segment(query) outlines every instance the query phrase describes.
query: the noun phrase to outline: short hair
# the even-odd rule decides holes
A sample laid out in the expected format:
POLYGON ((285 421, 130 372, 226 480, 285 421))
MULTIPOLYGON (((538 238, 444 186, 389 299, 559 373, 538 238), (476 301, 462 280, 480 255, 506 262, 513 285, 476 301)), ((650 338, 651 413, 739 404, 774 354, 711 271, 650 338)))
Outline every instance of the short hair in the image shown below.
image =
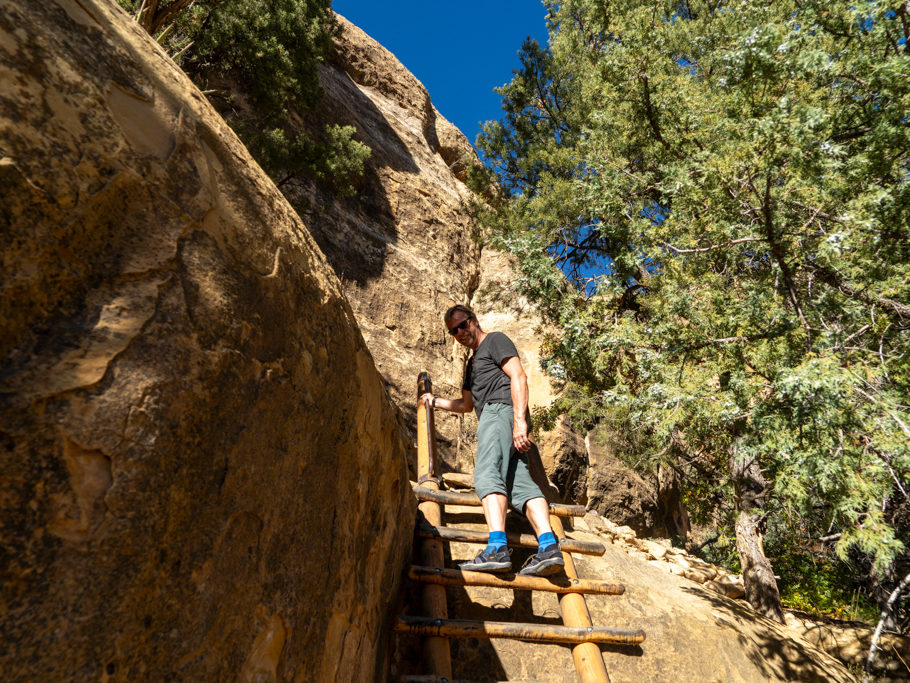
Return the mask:
POLYGON ((450 307, 444 314, 444 322, 448 322, 453 317, 455 313, 459 311, 465 314, 467 319, 472 320, 470 319, 476 320, 476 317, 473 311, 469 308, 463 305, 458 304, 450 307))

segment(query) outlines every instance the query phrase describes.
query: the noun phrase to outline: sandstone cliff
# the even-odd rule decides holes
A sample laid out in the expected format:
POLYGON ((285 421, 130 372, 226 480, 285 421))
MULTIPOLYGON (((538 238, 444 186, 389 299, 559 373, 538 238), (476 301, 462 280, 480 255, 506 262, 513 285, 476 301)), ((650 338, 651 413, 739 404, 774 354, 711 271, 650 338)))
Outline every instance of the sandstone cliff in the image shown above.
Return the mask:
POLYGON ((4 257, 0 289, 0 508, 0 642, 0 670, 5 681, 96 680, 371 680, 385 670, 383 626, 408 551, 413 513, 398 418, 334 273, 302 222, 202 95, 149 37, 116 4, 103 0, 0 1, 0 246, 4 257))
MULTIPOLYGON (((425 87, 386 50, 356 27, 339 16, 343 32, 331 64, 321 68, 321 81, 326 93, 326 105, 340 123, 357 127, 357 137, 373 149, 357 197, 341 200, 304 182, 290 182, 286 190, 296 205, 311 207, 303 216, 343 284, 363 334, 405 422, 413 429, 417 374, 426 369, 442 396, 459 392, 464 354, 446 334, 440 316, 449 305, 467 302, 478 285, 480 248, 471 237, 470 219, 465 208, 471 194, 456 175, 467 159, 476 157, 466 138, 435 111, 425 87)), ((441 451, 448 466, 463 468, 470 464, 470 451, 461 446, 461 417, 442 413, 437 420, 441 451)))

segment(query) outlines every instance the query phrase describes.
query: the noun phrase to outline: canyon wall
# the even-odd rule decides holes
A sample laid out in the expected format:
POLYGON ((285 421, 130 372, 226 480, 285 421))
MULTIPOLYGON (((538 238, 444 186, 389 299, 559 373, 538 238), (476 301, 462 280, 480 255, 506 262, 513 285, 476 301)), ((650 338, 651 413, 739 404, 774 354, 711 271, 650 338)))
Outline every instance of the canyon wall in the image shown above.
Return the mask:
POLYGON ((107 0, 0 1, 0 245, 4 259, 0 289, 0 623, 0 667, 5 681, 62 680, 370 680, 385 675, 385 623, 409 548, 415 509, 406 477, 407 438, 336 275, 298 216, 199 91, 127 14, 107 0))
MULTIPOLYGON (((446 334, 441 315, 452 303, 469 303, 480 277, 480 247, 474 239, 467 207, 473 197, 462 181, 465 162, 476 157, 466 138, 436 111, 424 86, 388 51, 339 15, 342 32, 330 64, 321 67, 320 76, 325 92, 325 107, 340 124, 356 126, 358 138, 373 149, 356 196, 342 199, 304 180, 292 180, 283 188, 301 213, 342 282, 365 339, 405 423, 415 435, 416 379, 421 370, 428 371, 440 396, 460 395, 461 376, 466 353, 446 334)), ((438 411, 436 423, 441 454, 446 468, 465 469, 472 463, 470 449, 463 444, 462 417, 438 411)))

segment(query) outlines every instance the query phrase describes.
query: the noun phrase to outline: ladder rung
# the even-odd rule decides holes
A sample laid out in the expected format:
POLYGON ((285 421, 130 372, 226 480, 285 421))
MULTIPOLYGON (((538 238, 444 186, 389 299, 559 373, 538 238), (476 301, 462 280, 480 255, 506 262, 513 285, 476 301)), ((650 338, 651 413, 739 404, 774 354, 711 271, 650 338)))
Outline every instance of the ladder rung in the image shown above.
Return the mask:
MULTIPOLYGON (((450 679, 442 676, 432 675, 406 675, 394 679, 395 683, 492 683, 472 680, 460 679, 450 679)), ((499 681, 494 683, 538 683, 535 681, 499 681)))
POLYGON ((406 675, 394 679, 395 683, 539 683, 536 681, 515 680, 507 681, 496 681, 496 682, 461 679, 452 679, 441 676, 433 675, 406 675))
POLYGON ((395 631, 422 636, 450 638, 499 638, 538 642, 571 644, 592 643, 627 645, 637 645, 645 640, 645 632, 640 629, 623 629, 603 627, 572 627, 541 624, 483 621, 455 620, 413 616, 400 616, 393 627, 395 631))
MULTIPOLYGON (((417 498, 422 501, 431 501, 444 504, 471 506, 481 506, 481 501, 475 492, 438 491, 417 485, 412 488, 417 498)), ((586 511, 584 506, 549 503, 550 513, 562 517, 584 517, 586 511)))
MULTIPOLYGON (((438 538, 448 541, 458 541, 472 543, 487 543, 489 534, 485 532, 452 528, 443 526, 434 526, 424 523, 419 523, 416 528, 417 535, 424 538, 438 538)), ((560 542, 560 548, 565 552, 574 552, 591 555, 603 555, 606 549, 602 544, 595 542, 581 541, 569 538, 562 538, 560 542)), ((509 532, 507 536, 508 546, 532 548, 539 546, 536 537, 531 534, 520 534, 509 532)))
POLYGON ((410 566, 408 574, 410 579, 422 582, 443 585, 499 587, 520 590, 534 590, 558 593, 570 593, 620 595, 624 593, 625 588, 622 584, 586 579, 570 579, 563 575, 544 577, 525 576, 517 574, 498 574, 421 566, 410 566))

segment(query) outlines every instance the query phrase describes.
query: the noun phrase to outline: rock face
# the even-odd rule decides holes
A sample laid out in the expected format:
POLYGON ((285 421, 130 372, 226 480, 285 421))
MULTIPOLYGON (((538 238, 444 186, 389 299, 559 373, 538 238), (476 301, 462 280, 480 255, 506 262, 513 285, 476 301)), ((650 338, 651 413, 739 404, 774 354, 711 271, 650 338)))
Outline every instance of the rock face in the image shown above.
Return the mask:
POLYGON ((114 3, 101 0, 0 1, 0 247, 4 256, 0 290, 0 508, 0 637, 3 680, 141 680, 344 681, 380 678, 385 667, 384 625, 408 549, 415 510, 406 478, 405 442, 393 407, 334 272, 298 217, 204 98, 149 37, 114 3))
MULTIPOLYGON (((466 138, 436 112, 423 85, 399 63, 392 54, 340 16, 342 31, 332 63, 320 69, 326 104, 338 123, 357 127, 357 137, 373 149, 357 196, 346 200, 327 195, 305 182, 289 183, 286 190, 297 206, 311 206, 304 218, 341 280, 366 341, 404 421, 414 432, 417 375, 427 369, 440 396, 459 393, 465 355, 445 332, 440 315, 452 304, 469 302, 479 280, 479 247, 471 237, 470 218, 465 208, 472 195, 455 175, 463 170, 465 159, 477 159, 466 138)), ((461 417, 441 412, 436 421, 442 458, 449 469, 467 461, 461 439, 461 417)))
POLYGON ((640 535, 666 538, 685 537, 689 529, 688 515, 679 501, 679 489, 675 489, 675 500, 673 487, 664 485, 660 470, 657 476, 646 478, 627 467, 615 454, 612 444, 602 443, 604 436, 601 431, 594 430, 584 437, 590 464, 587 481, 588 508, 621 525, 629 526, 640 535))

